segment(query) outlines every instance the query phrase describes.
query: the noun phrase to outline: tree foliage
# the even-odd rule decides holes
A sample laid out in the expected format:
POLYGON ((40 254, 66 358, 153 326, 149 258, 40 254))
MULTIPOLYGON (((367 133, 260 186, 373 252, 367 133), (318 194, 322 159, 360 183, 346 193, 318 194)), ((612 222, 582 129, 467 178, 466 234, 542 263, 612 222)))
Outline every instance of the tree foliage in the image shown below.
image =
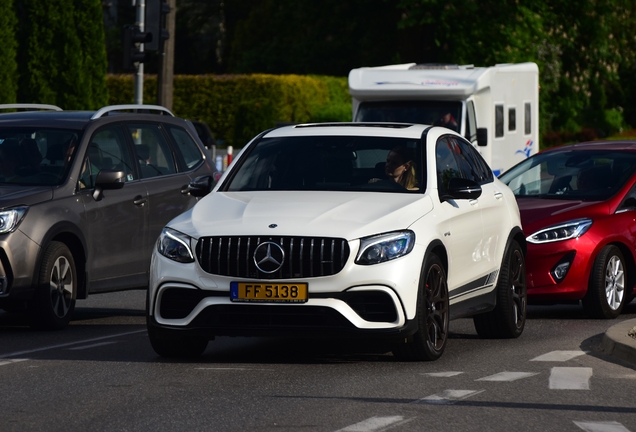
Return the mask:
POLYGON ((37 0, 21 0, 16 2, 17 11, 20 22, 18 60, 19 82, 18 98, 23 102, 30 102, 56 104, 66 109, 84 109, 95 108, 104 104, 107 99, 105 80, 106 69, 103 24, 101 13, 101 2, 97 0, 48 0, 44 2, 37 0))
POLYGON ((536 61, 540 68, 542 130, 564 130, 573 131, 589 125, 607 134, 623 127, 623 110, 627 100, 621 75, 633 74, 635 56, 635 2, 631 0, 589 0, 584 2, 527 0, 523 2, 515 0, 400 0, 399 7, 404 11, 402 27, 425 26, 431 30, 428 45, 433 47, 431 58, 440 61, 481 65, 526 61, 536 61))
POLYGON ((2 66, 0 69, 0 82, 3 84, 0 87, 0 103, 15 103, 17 96, 17 63, 16 59, 17 49, 17 41, 15 36, 17 21, 13 4, 13 0, 0 0, 0 42, 0 63, 2 66))

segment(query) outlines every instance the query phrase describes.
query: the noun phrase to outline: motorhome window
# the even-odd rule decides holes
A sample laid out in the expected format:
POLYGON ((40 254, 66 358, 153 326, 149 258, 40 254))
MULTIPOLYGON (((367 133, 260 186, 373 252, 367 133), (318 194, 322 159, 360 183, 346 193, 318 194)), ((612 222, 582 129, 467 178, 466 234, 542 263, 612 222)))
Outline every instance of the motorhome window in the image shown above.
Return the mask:
POLYGON ((524 132, 527 136, 531 134, 531 104, 530 102, 526 102, 524 106, 524 132))
POLYGON ((476 125, 477 125, 474 105, 473 101, 469 101, 467 105, 467 114, 466 133, 466 137, 471 143, 477 139, 477 129, 476 125))
POLYGON ((515 131, 516 129, 516 108, 512 107, 508 109, 508 131, 515 131))
POLYGON ((504 105, 495 105, 495 138, 504 137, 504 105))
POLYGON ((375 102, 362 102, 357 112, 355 122, 390 122, 413 123, 444 126, 459 132, 459 126, 462 122, 462 103, 459 101, 379 101, 375 102))

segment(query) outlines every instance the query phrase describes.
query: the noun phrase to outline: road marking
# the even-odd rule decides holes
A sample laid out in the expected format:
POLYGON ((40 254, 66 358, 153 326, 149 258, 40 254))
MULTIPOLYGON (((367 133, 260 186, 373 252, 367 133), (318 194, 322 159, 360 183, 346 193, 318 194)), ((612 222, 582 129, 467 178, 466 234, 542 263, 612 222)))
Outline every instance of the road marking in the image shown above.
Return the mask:
POLYGON ((363 421, 346 427, 335 432, 376 432, 385 430, 389 427, 396 426, 411 420, 404 420, 404 417, 400 416, 391 416, 387 417, 372 417, 363 421))
POLYGON ((253 368, 241 367, 198 367, 193 369, 198 370, 206 370, 227 371, 238 371, 236 370, 243 371, 273 371, 274 369, 253 368))
POLYGON ((147 331, 146 329, 129 332, 121 333, 113 335, 78 341, 55 345, 28 350, 21 351, 10 353, 0 354, 0 358, 6 358, 18 356, 31 353, 38 352, 75 345, 84 343, 88 343, 97 341, 107 339, 129 335, 133 334, 142 333, 147 331))
POLYGON ((25 358, 26 359, 13 359, 6 361, 0 362, 0 366, 8 365, 11 364, 15 363, 30 360, 25 358))
POLYGON ((612 421, 613 422, 584 422, 574 421, 575 424, 580 428, 588 432, 631 432, 626 428, 620 423, 612 421))
POLYGON ((463 373, 464 372, 460 372, 451 371, 447 372, 429 373, 421 373, 421 375, 433 377, 450 377, 459 375, 463 373))
POLYGON ((452 404, 458 401, 480 393, 485 390, 444 390, 443 392, 431 395, 413 402, 414 403, 441 404, 452 404))
POLYGON ((113 344, 118 343, 115 341, 108 341, 110 342, 105 342, 97 343, 89 345, 82 346, 78 347, 69 348, 69 350, 82 350, 96 347, 113 344))
POLYGON ((592 368, 582 367, 553 367, 551 370, 551 374, 549 380, 549 388, 557 390, 589 390, 590 388, 589 382, 593 372, 592 368))
POLYGON ((475 381, 514 381, 525 378, 540 374, 538 372, 534 373, 524 372, 502 372, 497 374, 478 379, 475 381))
POLYGON ((568 361, 576 357, 587 354, 587 351, 576 350, 574 351, 553 351, 534 358, 529 361, 542 361, 563 362, 568 361))

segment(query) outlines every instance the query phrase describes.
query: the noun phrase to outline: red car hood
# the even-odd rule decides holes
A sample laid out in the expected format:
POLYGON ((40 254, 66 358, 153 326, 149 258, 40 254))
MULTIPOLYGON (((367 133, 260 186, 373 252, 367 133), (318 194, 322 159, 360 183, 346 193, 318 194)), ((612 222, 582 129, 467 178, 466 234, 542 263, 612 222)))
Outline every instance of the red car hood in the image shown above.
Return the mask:
POLYGON ((594 213, 598 212, 600 206, 605 206, 605 203, 597 201, 561 200, 523 197, 517 199, 523 228, 528 233, 546 226, 572 219, 585 217, 589 217, 594 213))

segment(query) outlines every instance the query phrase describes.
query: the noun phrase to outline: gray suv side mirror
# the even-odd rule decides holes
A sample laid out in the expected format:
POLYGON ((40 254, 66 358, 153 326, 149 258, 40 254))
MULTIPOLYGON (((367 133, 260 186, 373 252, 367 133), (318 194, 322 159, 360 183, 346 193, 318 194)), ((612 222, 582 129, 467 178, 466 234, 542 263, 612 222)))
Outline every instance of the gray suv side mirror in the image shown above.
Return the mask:
POLYGON ((99 171, 96 177, 95 186, 93 193, 93 198, 97 201, 101 200, 103 196, 103 190, 109 190, 120 189, 124 187, 125 183, 125 173, 122 171, 118 171, 107 169, 103 169, 99 171))

